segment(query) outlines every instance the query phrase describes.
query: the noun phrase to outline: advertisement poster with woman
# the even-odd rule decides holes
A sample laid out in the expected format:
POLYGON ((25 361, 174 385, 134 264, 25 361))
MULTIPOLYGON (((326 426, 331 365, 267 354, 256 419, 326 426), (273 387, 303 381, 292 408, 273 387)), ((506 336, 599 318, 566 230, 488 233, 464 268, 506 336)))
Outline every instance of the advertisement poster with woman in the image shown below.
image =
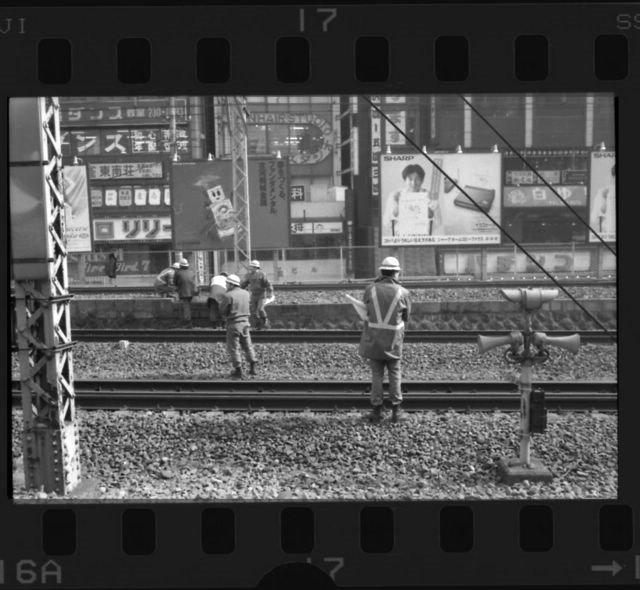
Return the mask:
POLYGON ((430 154, 434 162, 441 168, 467 193, 468 197, 422 155, 381 154, 381 246, 390 246, 438 244, 477 244, 500 243, 500 231, 474 204, 469 197, 500 224, 501 178, 501 157, 499 153, 465 154, 430 154))
MULTIPOLYGON (((615 151, 597 151, 592 153, 591 158, 590 193, 590 227, 605 241, 616 241, 616 191, 615 187, 616 167, 615 151)), ((589 242, 599 241, 597 236, 593 232, 589 232, 589 242)))
POLYGON ((87 174, 85 166, 65 166, 63 171, 64 177, 65 236, 68 252, 91 252, 92 248, 90 215, 89 210, 89 196, 87 182, 87 174))

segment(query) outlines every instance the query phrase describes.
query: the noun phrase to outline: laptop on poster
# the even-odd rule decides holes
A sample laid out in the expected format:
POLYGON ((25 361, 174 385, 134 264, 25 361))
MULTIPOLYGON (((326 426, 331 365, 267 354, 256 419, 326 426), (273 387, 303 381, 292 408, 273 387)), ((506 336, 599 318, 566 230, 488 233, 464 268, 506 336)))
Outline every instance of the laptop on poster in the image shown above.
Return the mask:
MULTIPOLYGON (((475 203, 487 213, 490 209, 495 197, 495 191, 496 190, 470 186, 465 186, 464 190, 475 203)), ((477 210, 477 206, 463 194, 459 193, 454 200, 454 205, 464 208, 477 210)))

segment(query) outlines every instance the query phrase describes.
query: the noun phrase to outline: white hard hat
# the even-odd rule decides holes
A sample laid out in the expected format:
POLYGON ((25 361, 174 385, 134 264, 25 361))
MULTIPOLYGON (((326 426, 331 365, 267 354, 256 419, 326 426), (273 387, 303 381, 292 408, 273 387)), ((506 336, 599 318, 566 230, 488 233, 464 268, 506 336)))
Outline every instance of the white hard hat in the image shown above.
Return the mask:
POLYGON ((238 276, 234 274, 230 274, 230 275, 226 277, 226 282, 233 285, 239 286, 240 284, 240 280, 238 276))
POLYGON ((401 268, 397 259, 397 258, 391 256, 387 256, 389 257, 384 258, 379 268, 381 270, 388 270, 397 271, 401 270, 401 268))
POLYGON ((174 262, 171 266, 172 268, 177 269, 180 267, 180 263, 178 262, 174 262))
POLYGON ((189 267, 189 262, 187 261, 188 260, 184 258, 180 260, 179 265, 181 267, 189 267))
POLYGON ((259 268, 260 268, 260 263, 259 261, 254 259, 250 263, 250 267, 259 268))

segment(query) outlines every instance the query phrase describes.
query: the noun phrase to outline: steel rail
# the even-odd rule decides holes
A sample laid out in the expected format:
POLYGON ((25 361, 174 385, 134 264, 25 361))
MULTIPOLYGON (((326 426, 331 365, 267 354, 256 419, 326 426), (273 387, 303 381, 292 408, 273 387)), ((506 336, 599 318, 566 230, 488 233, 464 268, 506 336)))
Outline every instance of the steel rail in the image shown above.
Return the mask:
MULTIPOLYGON (((147 409, 246 411, 260 410, 279 411, 324 411, 368 408, 370 403, 367 383, 355 381, 348 382, 318 381, 299 382, 267 381, 159 381, 120 380, 116 381, 75 381, 76 405, 89 409, 147 409)), ((409 411, 432 409, 451 409, 460 411, 497 410, 517 410, 521 404, 514 383, 485 381, 477 382, 426 382, 408 381, 403 383, 404 397, 403 407, 409 411)), ((613 382, 539 382, 534 385, 546 391, 546 408, 560 410, 597 410, 610 411, 617 409, 617 384, 613 382)), ((19 383, 14 381, 12 385, 12 400, 15 407, 20 404, 19 383)))
MULTIPOLYGON (((524 287, 554 285, 553 281, 541 276, 528 278, 506 279, 500 278, 481 280, 467 278, 432 280, 403 280, 402 284, 410 289, 431 288, 487 288, 524 287)), ((274 288, 278 291, 309 291, 362 290, 372 281, 374 277, 350 282, 314 283, 292 283, 274 284, 274 288)), ((128 293, 147 293, 155 295, 155 289, 152 285, 122 286, 118 287, 105 285, 85 286, 75 285, 70 288, 71 293, 84 294, 98 293, 105 294, 128 293)), ((617 281, 613 278, 593 279, 568 277, 563 280, 563 284, 570 287, 617 287, 617 281)), ((208 292, 208 285, 200 285, 200 291, 208 292)))
MULTIPOLYGON (((72 329, 73 340, 87 342, 111 342, 123 340, 131 342, 226 342, 226 333, 224 329, 176 329, 156 330, 134 329, 72 329)), ((255 330, 251 332, 253 341, 257 343, 304 343, 358 343, 361 335, 361 330, 274 330, 255 330)), ((509 330, 474 330, 470 331, 452 330, 406 330, 405 335, 405 342, 412 343, 475 343, 479 334, 489 336, 501 336, 509 333, 509 330)), ((599 331, 564 331, 552 330, 545 333, 549 336, 561 337, 579 333, 582 343, 612 343, 609 335, 599 331)))

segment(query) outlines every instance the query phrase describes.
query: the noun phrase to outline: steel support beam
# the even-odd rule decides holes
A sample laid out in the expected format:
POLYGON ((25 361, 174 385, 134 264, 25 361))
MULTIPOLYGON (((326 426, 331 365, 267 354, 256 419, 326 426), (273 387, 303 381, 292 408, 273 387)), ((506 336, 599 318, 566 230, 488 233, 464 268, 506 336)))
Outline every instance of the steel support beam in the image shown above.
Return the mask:
POLYGON ((246 123, 248 112, 246 105, 246 100, 242 97, 218 97, 218 103, 224 124, 228 133, 232 166, 232 179, 233 191, 232 200, 236 214, 236 223, 234 235, 234 253, 236 268, 241 271, 243 262, 251 260, 250 206, 249 193, 247 132, 246 123))
POLYGON ((28 197, 42 202, 46 236, 28 236, 35 241, 40 240, 44 251, 38 254, 38 268, 46 271, 19 270, 15 262, 28 260, 20 251, 20 242, 12 239, 12 263, 15 281, 15 327, 19 361, 24 429, 23 439, 25 486, 64 495, 72 490, 80 481, 79 443, 76 419, 69 303, 72 296, 68 294, 67 254, 65 238, 64 188, 60 139, 59 104, 57 98, 19 99, 33 103, 10 111, 10 124, 21 124, 14 117, 35 117, 38 121, 39 137, 33 137, 35 159, 31 157, 26 162, 12 153, 10 168, 31 168, 30 174, 41 176, 42 194, 22 194, 17 184, 11 183, 12 232, 29 231, 20 225, 15 205, 28 197))

